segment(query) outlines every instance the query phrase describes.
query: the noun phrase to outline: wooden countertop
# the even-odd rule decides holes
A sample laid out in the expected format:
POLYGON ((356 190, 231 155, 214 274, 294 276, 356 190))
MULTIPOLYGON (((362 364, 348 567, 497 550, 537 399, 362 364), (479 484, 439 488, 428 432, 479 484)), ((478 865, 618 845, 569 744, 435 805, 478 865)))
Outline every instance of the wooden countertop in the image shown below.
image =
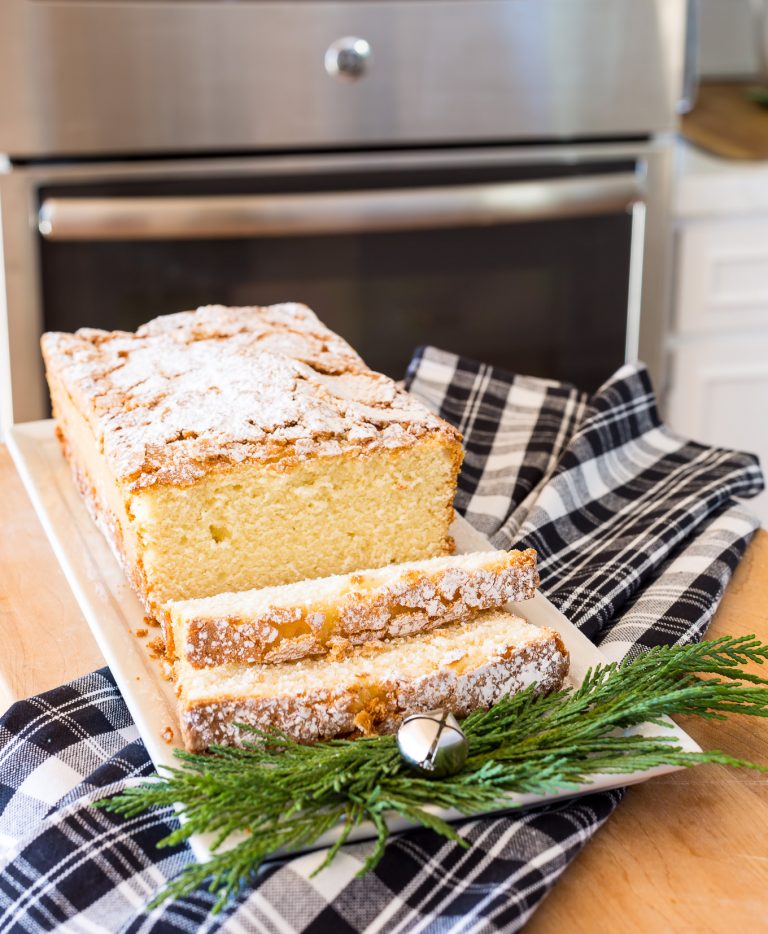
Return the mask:
POLYGON ((702 149, 722 158, 751 161, 768 159, 768 106, 754 99, 753 95, 758 91, 763 102, 768 96, 765 88, 755 87, 755 82, 731 81, 705 81, 700 85, 692 112, 681 116, 680 131, 685 138, 702 149))
MULTIPOLYGON (((669 775, 630 789, 616 813, 569 867, 525 929, 531 932, 679 932, 719 932, 768 930, 766 895, 768 888, 768 776, 716 766, 705 766, 669 775)), ((49 547, 5 448, 0 445, 0 638, 5 649, 0 654, 0 710, 21 697, 42 691, 105 664, 49 547)), ((759 531, 733 579, 708 635, 754 633, 768 642, 768 532, 759 531)), ((768 763, 768 719, 737 717, 725 722, 684 721, 683 725, 704 748, 719 748, 735 756, 768 763)))

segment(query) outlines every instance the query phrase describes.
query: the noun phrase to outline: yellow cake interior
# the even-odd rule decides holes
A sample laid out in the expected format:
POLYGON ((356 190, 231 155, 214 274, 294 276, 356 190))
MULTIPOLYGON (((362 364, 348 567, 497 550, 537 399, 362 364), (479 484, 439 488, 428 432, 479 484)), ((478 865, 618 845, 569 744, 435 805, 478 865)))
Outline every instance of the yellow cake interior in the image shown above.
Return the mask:
POLYGON ((451 548, 446 537, 446 502, 451 499, 454 463, 444 447, 427 438, 406 451, 374 452, 367 456, 322 457, 293 464, 285 470, 278 465, 244 465, 236 471, 215 472, 190 487, 159 486, 133 495, 129 501, 136 531, 143 543, 143 562, 153 596, 157 603, 291 582, 443 554, 451 548))
POLYGON ((117 544, 120 559, 141 578, 133 582, 147 594, 148 610, 161 619, 164 602, 279 584, 445 554, 452 550, 447 531, 446 503, 452 498, 456 453, 430 436, 407 449, 374 451, 365 456, 320 457, 283 466, 279 463, 241 465, 235 470, 221 469, 188 486, 159 485, 133 492, 124 489, 110 474, 88 424, 59 384, 51 383, 57 421, 83 493, 98 522, 112 525, 108 538, 117 544))

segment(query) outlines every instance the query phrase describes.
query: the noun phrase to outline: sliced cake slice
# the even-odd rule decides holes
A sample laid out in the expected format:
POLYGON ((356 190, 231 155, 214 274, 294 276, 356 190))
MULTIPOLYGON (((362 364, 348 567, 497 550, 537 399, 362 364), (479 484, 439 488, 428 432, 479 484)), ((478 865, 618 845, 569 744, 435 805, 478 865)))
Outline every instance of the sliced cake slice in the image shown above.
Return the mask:
POLYGON ((182 734, 188 750, 201 751, 213 744, 239 745, 250 738, 236 724, 281 730, 299 741, 308 742, 337 736, 394 731, 405 715, 444 706, 460 717, 475 709, 489 707, 504 696, 536 683, 539 693, 560 688, 568 669, 569 656, 557 632, 533 626, 509 612, 494 609, 482 612, 471 620, 413 636, 361 645, 342 658, 326 657, 278 665, 227 664, 208 668, 196 668, 183 658, 177 664, 178 698, 182 734))
POLYGON ((282 662, 325 653, 347 642, 356 645, 370 641, 419 633, 453 621, 465 620, 483 610, 532 597, 538 584, 535 551, 493 551, 430 559, 238 593, 169 603, 175 656, 183 656, 191 667, 201 668, 232 662, 249 664, 282 662))

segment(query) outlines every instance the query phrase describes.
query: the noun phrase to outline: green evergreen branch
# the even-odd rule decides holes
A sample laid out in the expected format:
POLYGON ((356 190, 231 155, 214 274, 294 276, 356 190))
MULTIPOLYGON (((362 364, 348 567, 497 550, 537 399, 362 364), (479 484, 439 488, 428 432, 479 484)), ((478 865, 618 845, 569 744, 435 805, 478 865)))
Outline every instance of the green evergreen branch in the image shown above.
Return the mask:
POLYGON ((704 763, 768 770, 717 751, 694 753, 682 750, 671 736, 649 737, 632 734, 631 728, 648 721, 664 725, 663 716, 684 714, 719 720, 732 713, 768 717, 768 680, 746 671, 743 665, 768 661, 768 646, 750 635, 681 646, 657 648, 625 664, 609 664, 591 669, 580 686, 537 697, 532 687, 467 716, 462 725, 469 741, 469 757, 460 774, 440 780, 421 778, 401 760, 393 735, 301 745, 279 732, 266 732, 242 725, 249 738, 244 748, 214 747, 205 755, 176 752, 180 767, 95 805, 130 818, 154 806, 177 805, 184 822, 159 844, 168 847, 201 832, 214 833, 213 858, 206 864, 191 864, 156 897, 152 905, 193 892, 207 879, 219 911, 272 853, 310 847, 325 831, 342 824, 341 834, 319 868, 329 865, 354 828, 366 820, 373 824, 377 842, 362 871, 372 869, 382 856, 388 835, 387 817, 395 813, 466 846, 458 831, 427 808, 450 808, 466 816, 510 806, 509 793, 550 794, 577 789, 600 774, 624 774, 665 765, 686 767, 704 763), (225 845, 239 831, 245 838, 228 849, 225 845))

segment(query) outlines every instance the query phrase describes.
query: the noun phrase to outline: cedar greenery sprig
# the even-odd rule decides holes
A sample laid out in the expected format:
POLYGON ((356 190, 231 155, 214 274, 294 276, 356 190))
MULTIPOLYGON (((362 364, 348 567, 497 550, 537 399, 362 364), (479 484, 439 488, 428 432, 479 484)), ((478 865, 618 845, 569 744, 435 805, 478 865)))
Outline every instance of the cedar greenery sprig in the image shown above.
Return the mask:
POLYGON ((750 635, 681 646, 656 648, 631 661, 591 668, 580 687, 536 697, 533 687, 503 699, 489 710, 472 712, 461 724, 469 740, 469 758, 459 774, 442 780, 425 779, 410 771, 401 759, 393 736, 330 741, 301 746, 279 731, 265 732, 242 725, 250 740, 243 749, 215 746, 207 756, 176 751, 180 767, 95 805, 131 818, 154 806, 176 805, 184 822, 158 845, 173 846, 197 833, 213 833, 213 858, 204 864, 192 863, 155 898, 151 906, 192 892, 209 879, 208 890, 219 895, 214 911, 219 911, 272 853, 306 848, 328 830, 343 822, 342 832, 319 869, 329 865, 353 829, 367 819, 378 834, 376 845, 361 871, 373 869, 381 857, 389 834, 386 817, 396 813, 463 845, 468 845, 452 826, 426 809, 431 805, 470 815, 510 806, 509 792, 545 794, 574 790, 598 774, 630 773, 663 765, 690 766, 706 762, 768 770, 717 751, 684 752, 671 737, 645 737, 622 732, 647 721, 663 725, 662 717, 683 714, 718 720, 733 712, 768 717, 768 680, 743 669, 749 661, 762 664, 768 659, 768 646, 750 635), (243 839, 228 849, 223 845, 239 832, 243 839))

